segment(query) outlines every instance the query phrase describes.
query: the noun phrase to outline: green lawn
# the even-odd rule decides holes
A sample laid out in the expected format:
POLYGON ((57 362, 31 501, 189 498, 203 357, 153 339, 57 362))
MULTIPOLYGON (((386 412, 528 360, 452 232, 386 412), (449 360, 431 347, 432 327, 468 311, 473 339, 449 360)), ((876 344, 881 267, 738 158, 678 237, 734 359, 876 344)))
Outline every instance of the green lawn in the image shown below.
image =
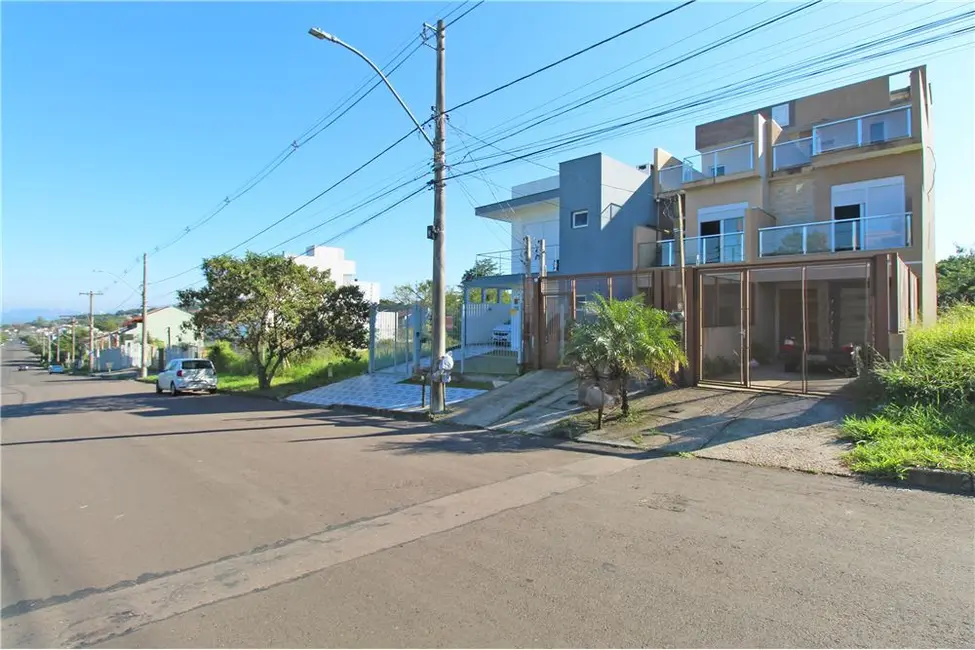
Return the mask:
MULTIPOLYGON (((364 360, 351 361, 332 354, 325 354, 300 363, 294 364, 282 370, 275 376, 269 389, 259 389, 257 374, 238 372, 218 372, 218 388, 219 392, 236 393, 275 398, 284 397, 364 373, 368 363, 364 360)), ((157 375, 150 375, 144 381, 155 384, 157 375)))
POLYGON ((881 477, 900 478, 912 467, 920 467, 975 472, 975 406, 943 409, 930 405, 914 405, 904 407, 886 405, 880 412, 864 417, 851 416, 843 423, 847 438, 855 442, 856 446, 847 456, 847 463, 852 470, 881 477))
POLYGON ((962 306, 943 314, 935 325, 909 330, 903 358, 893 363, 882 363, 864 379, 879 397, 879 404, 871 412, 846 418, 843 425, 845 438, 857 443, 855 448, 846 454, 845 460, 854 471, 886 478, 902 478, 908 469, 916 467, 975 472, 975 306, 962 306))

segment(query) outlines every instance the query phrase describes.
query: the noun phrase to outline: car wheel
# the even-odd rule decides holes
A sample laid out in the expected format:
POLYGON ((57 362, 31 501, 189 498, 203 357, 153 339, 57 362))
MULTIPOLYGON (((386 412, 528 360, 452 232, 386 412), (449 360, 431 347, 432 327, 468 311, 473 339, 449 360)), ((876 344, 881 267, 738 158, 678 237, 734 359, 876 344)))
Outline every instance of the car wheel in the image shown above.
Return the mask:
POLYGON ((177 391, 174 383, 171 383, 170 386, 169 391, 169 395, 173 397, 175 397, 179 392, 177 391))
POLYGON ((211 388, 206 391, 210 394, 213 394, 217 393, 217 389, 215 388, 211 388))
POLYGON ((155 385, 155 390, 156 394, 160 394, 164 391, 162 389, 157 382, 155 385))

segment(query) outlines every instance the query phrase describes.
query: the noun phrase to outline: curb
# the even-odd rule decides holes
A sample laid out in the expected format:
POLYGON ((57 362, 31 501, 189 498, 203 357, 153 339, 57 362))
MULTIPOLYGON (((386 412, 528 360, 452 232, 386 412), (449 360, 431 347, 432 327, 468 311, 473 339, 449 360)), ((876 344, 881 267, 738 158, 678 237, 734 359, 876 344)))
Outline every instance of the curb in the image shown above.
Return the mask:
POLYGON ((975 474, 964 472, 922 468, 910 468, 902 480, 897 481, 897 485, 914 487, 932 490, 941 492, 971 496, 975 495, 975 474))

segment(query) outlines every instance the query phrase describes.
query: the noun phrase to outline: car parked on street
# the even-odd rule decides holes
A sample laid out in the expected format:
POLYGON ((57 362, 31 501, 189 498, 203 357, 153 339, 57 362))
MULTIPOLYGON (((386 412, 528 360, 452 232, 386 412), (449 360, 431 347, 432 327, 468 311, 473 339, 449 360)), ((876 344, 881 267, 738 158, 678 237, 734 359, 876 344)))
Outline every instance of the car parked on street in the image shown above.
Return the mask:
POLYGON ((64 367, 59 364, 53 364, 48 367, 49 374, 64 374, 64 367))
POLYGON ((25 371, 29 370, 29 366, 25 365, 21 365, 19 366, 18 367, 18 371, 25 371))
POLYGON ((211 361, 207 359, 192 358, 190 359, 173 359, 166 365, 165 369, 158 374, 156 382, 156 394, 166 391, 173 397, 182 392, 207 392, 214 393, 217 389, 217 375, 211 361))

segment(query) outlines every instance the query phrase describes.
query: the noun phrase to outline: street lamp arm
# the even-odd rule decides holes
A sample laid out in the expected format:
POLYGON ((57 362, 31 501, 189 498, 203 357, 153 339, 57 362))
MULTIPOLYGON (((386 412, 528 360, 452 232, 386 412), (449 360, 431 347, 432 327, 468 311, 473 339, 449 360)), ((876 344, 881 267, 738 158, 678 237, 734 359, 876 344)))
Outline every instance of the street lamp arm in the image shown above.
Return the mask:
POLYGON ((309 28, 309 34, 321 40, 326 40, 341 46, 355 54, 367 63, 377 74, 382 80, 401 106, 409 116, 418 130, 432 147, 436 149, 434 143, 424 130, 421 124, 392 85, 388 79, 377 65, 370 60, 367 56, 357 49, 331 34, 323 31, 316 27, 309 28))

